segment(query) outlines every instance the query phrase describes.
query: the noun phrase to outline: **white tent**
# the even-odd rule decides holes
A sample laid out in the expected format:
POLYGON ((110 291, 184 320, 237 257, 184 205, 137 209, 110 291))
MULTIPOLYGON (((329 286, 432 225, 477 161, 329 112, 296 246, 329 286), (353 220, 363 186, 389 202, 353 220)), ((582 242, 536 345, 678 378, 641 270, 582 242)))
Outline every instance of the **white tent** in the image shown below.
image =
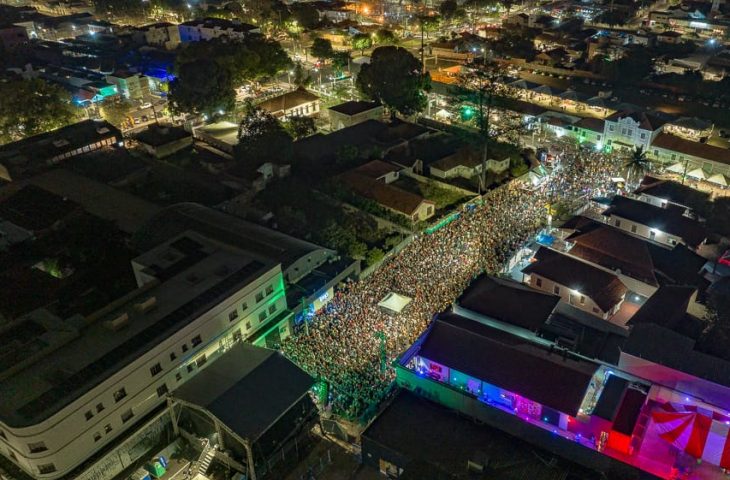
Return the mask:
POLYGON ((446 119, 448 119, 452 117, 452 114, 446 110, 444 109, 440 109, 439 111, 435 113, 435 116, 439 118, 446 119))
POLYGON ((727 177, 724 176, 726 175, 720 174, 718 173, 707 178, 707 181, 710 182, 723 186, 728 186, 727 177))
POLYGON ((693 178, 701 180, 703 180, 707 178, 705 173, 701 168, 697 168, 687 173, 687 176, 693 178))
POLYGON ((405 296, 392 292, 386 295, 378 304, 379 307, 384 309, 391 313, 399 314, 412 300, 410 297, 405 296))
POLYGON ((685 165, 682 163, 677 163, 667 168, 667 171, 674 173, 683 174, 685 170, 685 165))

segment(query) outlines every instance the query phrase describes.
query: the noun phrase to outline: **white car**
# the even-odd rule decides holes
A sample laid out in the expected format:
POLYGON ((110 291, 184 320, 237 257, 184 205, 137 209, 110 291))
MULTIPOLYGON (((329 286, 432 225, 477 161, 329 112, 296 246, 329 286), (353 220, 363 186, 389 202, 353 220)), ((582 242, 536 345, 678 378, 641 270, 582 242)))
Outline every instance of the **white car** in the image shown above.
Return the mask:
POLYGON ((152 106, 152 104, 148 102, 147 102, 140 105, 140 109, 144 109, 151 108, 152 106))

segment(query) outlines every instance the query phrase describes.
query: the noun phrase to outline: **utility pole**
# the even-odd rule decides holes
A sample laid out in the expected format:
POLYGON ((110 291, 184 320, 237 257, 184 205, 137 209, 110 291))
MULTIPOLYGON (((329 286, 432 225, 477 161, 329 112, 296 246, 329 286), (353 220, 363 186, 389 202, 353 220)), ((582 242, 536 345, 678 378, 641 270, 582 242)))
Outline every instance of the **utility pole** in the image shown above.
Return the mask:
POLYGON ((421 33, 421 63, 422 67, 421 74, 424 75, 425 73, 425 63, 424 56, 425 52, 424 33, 424 23, 425 23, 423 18, 420 19, 421 33))

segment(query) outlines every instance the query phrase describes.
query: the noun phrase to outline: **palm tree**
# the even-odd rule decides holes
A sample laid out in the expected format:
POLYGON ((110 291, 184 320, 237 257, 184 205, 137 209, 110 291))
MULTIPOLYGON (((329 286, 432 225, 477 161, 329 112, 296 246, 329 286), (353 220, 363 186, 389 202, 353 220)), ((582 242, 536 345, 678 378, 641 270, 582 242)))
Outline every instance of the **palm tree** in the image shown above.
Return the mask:
POLYGON ((631 185, 634 178, 638 176, 642 178, 645 173, 650 170, 651 164, 650 160, 647 157, 646 151, 640 146, 634 148, 634 150, 628 159, 625 165, 626 171, 626 184, 627 188, 631 185))

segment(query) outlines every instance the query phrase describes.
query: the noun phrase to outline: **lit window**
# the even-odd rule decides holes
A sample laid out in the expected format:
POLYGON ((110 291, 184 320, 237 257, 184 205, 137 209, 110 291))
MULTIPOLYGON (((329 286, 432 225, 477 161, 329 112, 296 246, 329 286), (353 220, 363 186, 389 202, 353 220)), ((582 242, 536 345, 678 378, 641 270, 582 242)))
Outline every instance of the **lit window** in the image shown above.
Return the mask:
POLYGON ((204 354, 196 360, 196 366, 198 367, 202 367, 207 361, 207 356, 204 354))

